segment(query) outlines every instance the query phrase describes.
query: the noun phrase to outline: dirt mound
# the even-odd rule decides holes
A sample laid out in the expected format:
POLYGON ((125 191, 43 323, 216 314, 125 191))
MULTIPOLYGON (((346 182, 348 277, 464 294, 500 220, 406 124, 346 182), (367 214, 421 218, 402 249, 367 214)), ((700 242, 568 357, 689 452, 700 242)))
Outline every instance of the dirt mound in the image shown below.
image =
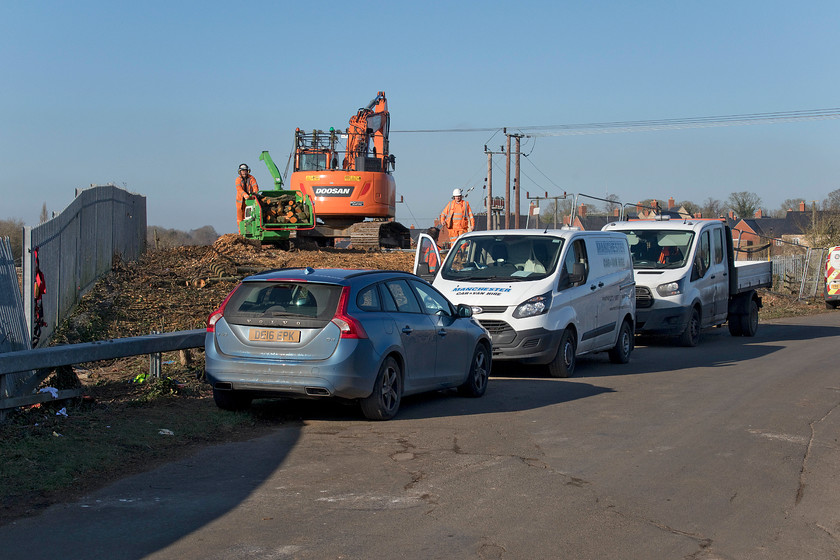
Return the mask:
POLYGON ((294 267, 412 270, 414 254, 410 252, 366 252, 358 250, 329 249, 284 251, 279 249, 262 247, 235 234, 222 235, 212 246, 187 246, 169 249, 149 250, 137 262, 116 262, 112 270, 97 282, 93 289, 84 296, 73 316, 59 328, 55 341, 59 343, 82 342, 148 334, 153 330, 165 332, 203 328, 207 317, 242 278, 264 270, 294 267))

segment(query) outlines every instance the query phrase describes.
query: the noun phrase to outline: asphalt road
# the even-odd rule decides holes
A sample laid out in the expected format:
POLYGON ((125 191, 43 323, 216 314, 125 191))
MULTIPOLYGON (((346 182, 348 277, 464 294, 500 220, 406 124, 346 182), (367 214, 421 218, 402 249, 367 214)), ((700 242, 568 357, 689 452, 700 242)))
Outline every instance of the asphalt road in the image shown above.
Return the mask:
POLYGON ((448 393, 406 399, 396 420, 370 423, 345 406, 323 405, 299 408, 305 419, 257 440, 211 447, 192 457, 118 482, 78 502, 51 507, 39 516, 0 527, 0 557, 7 558, 315 559, 424 558, 537 559, 827 559, 840 557, 840 410, 839 352, 840 312, 762 323, 755 339, 731 338, 725 328, 704 331, 700 346, 690 349, 663 344, 636 347, 630 365, 613 365, 602 355, 580 361, 575 379, 546 379, 533 370, 497 369, 484 399, 470 400, 448 393))

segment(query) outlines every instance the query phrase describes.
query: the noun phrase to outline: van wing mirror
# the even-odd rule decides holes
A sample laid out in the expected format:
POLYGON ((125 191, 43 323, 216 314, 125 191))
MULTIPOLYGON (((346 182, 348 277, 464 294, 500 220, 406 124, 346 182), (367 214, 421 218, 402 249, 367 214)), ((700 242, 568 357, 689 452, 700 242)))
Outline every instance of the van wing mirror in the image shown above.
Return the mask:
POLYGON ((464 304, 458 304, 456 308, 457 316, 463 318, 467 318, 472 317, 472 307, 464 304))

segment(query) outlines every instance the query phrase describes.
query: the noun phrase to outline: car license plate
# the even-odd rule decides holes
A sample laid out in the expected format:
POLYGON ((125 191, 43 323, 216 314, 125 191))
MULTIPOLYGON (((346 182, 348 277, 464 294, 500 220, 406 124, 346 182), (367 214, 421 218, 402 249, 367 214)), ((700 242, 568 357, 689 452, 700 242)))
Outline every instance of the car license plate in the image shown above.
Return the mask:
POLYGON ((249 341, 274 342, 292 342, 296 343, 300 342, 301 334, 301 330, 275 329, 267 329, 251 328, 249 332, 249 341))

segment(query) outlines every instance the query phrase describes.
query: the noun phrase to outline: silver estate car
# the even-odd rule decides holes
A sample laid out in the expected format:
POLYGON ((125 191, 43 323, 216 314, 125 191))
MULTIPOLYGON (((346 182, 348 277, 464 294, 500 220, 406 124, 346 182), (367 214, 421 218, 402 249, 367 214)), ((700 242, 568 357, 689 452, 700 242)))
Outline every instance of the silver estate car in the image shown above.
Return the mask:
POLYGON ((249 406, 253 398, 278 397, 309 398, 333 397, 358 401, 365 418, 387 421, 397 413, 403 395, 456 387, 463 396, 480 397, 486 391, 491 364, 491 340, 485 329, 473 318, 470 306, 454 306, 426 281, 406 272, 371 270, 318 269, 308 268, 280 269, 245 278, 207 319, 206 348, 206 381, 212 385, 215 403, 222 409, 236 410, 249 406))

